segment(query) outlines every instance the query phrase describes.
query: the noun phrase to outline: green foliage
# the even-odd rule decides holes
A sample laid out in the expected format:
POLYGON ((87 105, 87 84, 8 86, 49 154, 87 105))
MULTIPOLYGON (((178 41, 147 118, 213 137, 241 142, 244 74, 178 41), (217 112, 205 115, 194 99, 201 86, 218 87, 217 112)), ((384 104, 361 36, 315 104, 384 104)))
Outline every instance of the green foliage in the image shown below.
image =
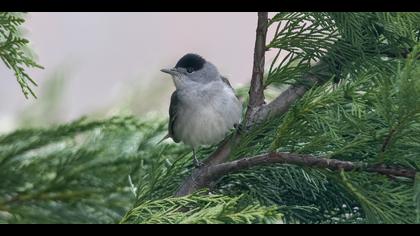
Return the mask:
POLYGON ((318 73, 327 80, 333 77, 347 78, 375 67, 385 72, 389 70, 388 61, 383 58, 388 56, 400 57, 416 45, 420 22, 420 14, 414 13, 343 12, 315 13, 292 13, 284 12, 276 14, 270 22, 270 26, 276 26, 275 35, 267 47, 274 50, 278 50, 278 54, 287 53, 282 61, 278 61, 279 57, 275 57, 268 72, 266 86, 273 84, 277 85, 301 82, 302 76, 307 72, 318 73), (311 65, 322 59, 324 63, 320 70, 314 70, 311 65), (326 71, 324 66, 329 67, 326 71))
POLYGON ((237 197, 230 197, 219 195, 200 195, 197 193, 186 197, 174 198, 166 198, 158 200, 143 202, 128 212, 120 223, 141 223, 145 224, 168 223, 186 224, 201 223, 211 224, 232 223, 277 223, 280 219, 281 215, 273 207, 269 208, 257 205, 241 204, 241 196, 237 197))
POLYGON ((13 71, 25 97, 28 98, 29 94, 36 98, 31 86, 37 86, 36 82, 26 73, 25 68, 35 67, 36 68, 43 68, 36 63, 28 53, 27 44, 28 46, 29 41, 21 36, 19 28, 25 21, 22 14, 20 13, 0 12, 0 57, 6 66, 13 71))
POLYGON ((299 167, 289 166, 274 166, 248 170, 241 173, 231 175, 224 178, 217 187, 220 192, 226 194, 242 194, 246 193, 250 199, 256 199, 263 204, 268 206, 277 205, 279 211, 285 214, 284 221, 287 223, 337 223, 341 220, 345 219, 343 215, 352 213, 352 208, 358 206, 357 202, 351 198, 343 187, 334 183, 334 179, 329 172, 312 169, 303 169, 299 167))
POLYGON ((196 195, 177 199, 171 197, 183 178, 188 174, 192 165, 190 151, 184 147, 172 144, 155 145, 166 131, 164 120, 138 120, 132 117, 116 117, 100 121, 89 121, 83 119, 53 128, 43 129, 25 129, 0 137, 0 219, 1 223, 118 223, 124 217, 123 223, 181 222, 186 223, 236 223, 277 222, 281 216, 274 208, 261 206, 256 203, 252 205, 244 205, 240 197, 196 195), (180 206, 189 210, 178 212, 180 206))
POLYGON ((326 52, 330 50, 338 39, 338 35, 332 23, 323 20, 327 17, 322 14, 292 13, 285 12, 276 14, 270 21, 270 26, 276 25, 275 35, 267 47, 271 49, 277 49, 278 51, 269 69, 266 81, 265 86, 272 84, 286 84, 295 82, 301 79, 304 74, 309 71, 313 62, 324 56, 326 52), (278 61, 281 53, 286 53, 282 60, 278 61))
MULTIPOLYGON (((319 39, 320 48, 328 48, 322 57, 303 47, 299 53, 289 49, 289 57, 279 64, 274 60, 266 80, 267 85, 273 84, 277 85, 295 83, 308 71, 324 78, 323 84, 312 89, 282 117, 268 122, 257 129, 241 144, 242 154, 256 149, 259 153, 275 150, 328 156, 342 160, 361 161, 369 163, 385 163, 419 169, 419 160, 417 154, 420 150, 419 113, 418 107, 420 103, 419 76, 419 45, 417 37, 420 14, 387 13, 283 13, 273 18, 283 24, 293 25, 297 29, 305 25, 304 20, 310 21, 319 28, 328 29, 334 28, 332 32, 324 34, 325 39, 319 39), (314 67, 310 66, 310 60, 319 59, 324 63, 314 67), (408 48, 412 53, 405 59, 406 55, 394 53, 408 48), (253 141, 259 134, 268 138, 263 140, 253 141)), ((415 222, 412 200, 413 188, 409 181, 403 179, 391 180, 370 174, 352 173, 350 178, 339 178, 330 174, 326 182, 339 189, 344 196, 338 197, 343 200, 351 200, 347 206, 363 210, 360 215, 368 223, 411 223, 415 222)), ((304 31, 282 31, 288 33, 277 33, 269 47, 287 50, 289 45, 302 45, 295 40, 310 41, 312 33, 316 35, 325 31, 312 29, 304 31)), ((322 207, 332 213, 339 204, 328 204, 334 195, 329 192, 330 196, 322 195, 315 203, 318 208, 322 207)), ((312 222, 325 222, 319 213, 314 220, 305 214, 303 222, 308 219, 312 222)), ((293 180, 281 181, 276 180, 282 187, 292 184, 293 180)), ((272 196, 257 188, 257 195, 262 192, 261 196, 272 196)), ((296 182, 305 183, 301 178, 296 178, 296 182)), ((312 172, 308 174, 319 180, 312 172)), ((276 179, 271 175, 268 179, 276 179)), ((349 222, 364 222, 355 220, 349 222)), ((281 177, 287 176, 284 172, 281 177)))
MULTIPOLYGON (((133 175, 148 168, 148 158, 157 153, 149 149, 145 158, 142 149, 155 145, 149 138, 162 131, 162 122, 155 123, 136 120, 127 116, 127 118, 114 118, 102 121, 95 121, 89 122, 83 119, 75 122, 50 129, 30 129, 20 130, 0 138, 1 157, 0 162, 0 208, 2 212, 0 216, 0 222, 14 222, 49 223, 53 222, 84 223, 107 223, 118 222, 135 199, 129 187, 128 176, 133 175)), ((178 147, 166 149, 176 155, 178 147)), ((133 182, 138 180, 133 176, 133 182)))
POLYGON ((358 173, 359 174, 350 174, 351 178, 347 177, 346 173, 342 172, 342 179, 344 183, 361 204, 364 210, 366 219, 370 223, 415 223, 415 212, 412 199, 413 193, 413 189, 412 185, 408 183, 391 181, 382 176, 375 176, 358 173))

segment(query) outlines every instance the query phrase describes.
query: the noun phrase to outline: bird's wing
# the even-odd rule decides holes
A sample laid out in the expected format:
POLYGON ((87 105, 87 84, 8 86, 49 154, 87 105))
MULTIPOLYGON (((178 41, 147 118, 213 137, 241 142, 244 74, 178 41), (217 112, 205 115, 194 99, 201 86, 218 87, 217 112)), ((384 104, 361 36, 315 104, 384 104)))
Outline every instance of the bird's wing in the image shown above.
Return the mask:
POLYGON ((222 81, 226 84, 233 90, 233 88, 230 83, 228 79, 226 77, 222 76, 221 77, 222 81))
POLYGON ((174 133, 174 125, 176 121, 177 116, 177 112, 179 109, 179 100, 177 96, 177 91, 174 91, 171 96, 171 100, 169 110, 169 116, 168 135, 177 143, 180 141, 176 136, 174 133))
POLYGON ((239 98, 235 91, 231 85, 229 81, 226 77, 222 76, 221 77, 222 81, 231 88, 231 89, 235 95, 238 100, 239 98))

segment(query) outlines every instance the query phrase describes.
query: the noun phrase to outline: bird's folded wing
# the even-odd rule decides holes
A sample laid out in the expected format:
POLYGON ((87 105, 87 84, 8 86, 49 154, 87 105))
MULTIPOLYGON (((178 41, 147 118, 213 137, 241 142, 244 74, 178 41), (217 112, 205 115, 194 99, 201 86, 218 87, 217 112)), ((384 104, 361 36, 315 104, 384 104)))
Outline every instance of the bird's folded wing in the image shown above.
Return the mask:
POLYGON ((233 88, 230 83, 228 79, 226 77, 222 76, 221 77, 222 81, 226 84, 233 90, 233 88))
POLYGON ((221 77, 222 81, 231 88, 231 89, 234 93, 237 99, 239 99, 239 98, 234 89, 231 85, 229 81, 226 77, 222 76, 221 77))
POLYGON ((168 134, 176 143, 180 142, 179 138, 176 137, 176 134, 174 134, 174 126, 176 122, 177 117, 177 113, 179 110, 179 104, 180 104, 179 100, 177 96, 177 91, 175 91, 172 93, 171 100, 169 110, 169 117, 170 115, 168 129, 168 134))

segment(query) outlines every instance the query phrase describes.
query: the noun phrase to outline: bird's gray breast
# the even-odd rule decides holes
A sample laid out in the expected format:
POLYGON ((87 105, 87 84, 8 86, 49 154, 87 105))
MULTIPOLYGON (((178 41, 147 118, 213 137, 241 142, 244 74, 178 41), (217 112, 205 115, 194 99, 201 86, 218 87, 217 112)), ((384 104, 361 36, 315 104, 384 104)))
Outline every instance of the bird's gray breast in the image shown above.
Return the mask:
POLYGON ((203 145, 209 145, 217 143, 223 139, 227 133, 235 124, 240 122, 242 108, 241 104, 235 95, 232 89, 220 80, 205 84, 200 84, 183 89, 177 91, 177 99, 179 100, 177 106, 177 117, 173 125, 173 133, 174 139, 181 140, 186 144, 194 148, 203 145))

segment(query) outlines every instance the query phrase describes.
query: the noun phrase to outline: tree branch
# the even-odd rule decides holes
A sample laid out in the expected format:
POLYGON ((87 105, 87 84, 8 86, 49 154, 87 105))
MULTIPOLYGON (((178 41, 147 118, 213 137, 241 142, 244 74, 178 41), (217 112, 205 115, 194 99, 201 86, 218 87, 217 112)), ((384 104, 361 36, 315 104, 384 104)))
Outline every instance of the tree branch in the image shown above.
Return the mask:
POLYGON ((206 186, 206 184, 203 185, 195 181, 207 171, 209 167, 222 163, 227 160, 231 152, 231 147, 240 141, 240 133, 236 133, 233 137, 225 140, 203 163, 203 165, 193 170, 191 176, 187 177, 183 182, 175 194, 175 196, 184 196, 192 193, 197 190, 206 186))
MULTIPOLYGON (((272 101, 268 105, 263 105, 255 115, 252 124, 261 122, 272 117, 276 116, 281 115, 287 112, 292 104, 306 93, 311 87, 307 85, 303 84, 293 85, 288 88, 272 101)), ((312 75, 307 75, 304 80, 313 84, 319 82, 319 80, 316 76, 312 75)))
POLYGON ((390 129, 390 130, 388 134, 385 138, 385 139, 381 148, 381 153, 384 153, 385 152, 387 148, 390 143, 391 139, 393 135, 396 131, 396 130, 397 129, 394 128, 390 129))
POLYGON ((291 164, 306 167, 328 169, 334 171, 356 171, 371 172, 396 177, 404 177, 414 179, 416 173, 415 169, 397 167, 382 165, 371 165, 361 162, 354 162, 331 159, 324 157, 301 154, 287 153, 267 153, 269 154, 264 154, 253 157, 244 158, 230 162, 217 165, 214 166, 209 169, 208 174, 217 178, 227 174, 261 165, 274 164, 291 164))
POLYGON ((216 180, 225 175, 259 166, 274 164, 291 164, 306 167, 325 169, 328 169, 334 171, 355 171, 376 173, 393 177, 404 177, 414 180, 417 171, 413 169, 381 165, 371 165, 361 162, 354 162, 331 159, 324 157, 301 154, 287 153, 269 153, 251 157, 243 158, 233 161, 212 166, 206 169, 201 175, 195 176, 196 184, 200 187, 208 186, 211 181, 216 180))
POLYGON ((250 88, 249 91, 249 99, 248 108, 245 115, 245 126, 248 127, 248 122, 252 121, 252 118, 258 110, 260 106, 264 104, 264 93, 263 80, 265 60, 266 42, 266 38, 268 23, 268 12, 258 12, 258 20, 256 32, 256 38, 254 50, 254 56, 253 69, 250 88))

